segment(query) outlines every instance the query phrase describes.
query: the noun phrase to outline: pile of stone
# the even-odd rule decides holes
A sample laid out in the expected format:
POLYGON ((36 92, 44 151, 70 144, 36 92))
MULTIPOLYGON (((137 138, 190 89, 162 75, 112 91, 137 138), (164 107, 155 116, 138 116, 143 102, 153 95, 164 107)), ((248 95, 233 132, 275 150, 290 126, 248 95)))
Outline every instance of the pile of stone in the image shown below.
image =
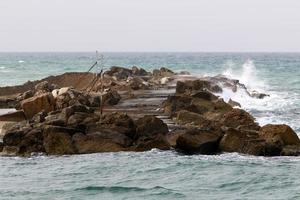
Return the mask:
POLYGON ((169 97, 163 104, 165 111, 181 126, 183 130, 174 131, 173 134, 177 135, 175 144, 174 145, 176 149, 182 152, 190 154, 194 153, 207 154, 213 154, 221 152, 236 152, 246 154, 266 156, 293 155, 298 155, 300 151, 300 141, 296 133, 288 125, 268 125, 261 127, 256 123, 254 118, 249 113, 244 110, 236 108, 229 104, 223 101, 223 99, 213 94, 213 92, 217 92, 221 89, 212 82, 201 80, 193 80, 195 81, 178 82, 175 95, 169 97))

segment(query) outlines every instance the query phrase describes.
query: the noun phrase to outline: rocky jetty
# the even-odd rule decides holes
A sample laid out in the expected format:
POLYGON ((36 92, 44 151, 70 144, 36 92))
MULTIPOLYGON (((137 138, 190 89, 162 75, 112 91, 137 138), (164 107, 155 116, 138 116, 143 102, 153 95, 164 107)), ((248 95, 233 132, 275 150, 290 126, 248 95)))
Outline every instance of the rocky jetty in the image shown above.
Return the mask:
POLYGON ((251 114, 240 108, 240 104, 230 99, 227 103, 219 96, 225 88, 234 91, 243 90, 253 98, 264 98, 268 94, 262 94, 255 91, 250 91, 237 80, 229 79, 223 76, 207 77, 195 77, 185 72, 176 73, 164 67, 150 72, 138 67, 127 68, 119 67, 113 67, 105 72, 101 80, 97 74, 87 73, 70 73, 58 76, 52 76, 40 81, 29 82, 19 86, 0 88, 0 106, 7 108, 14 107, 18 111, 0 116, 1 133, 3 140, 0 144, 0 151, 2 155, 15 155, 26 156, 38 153, 53 155, 97 153, 102 152, 131 151, 146 151, 155 148, 166 150, 174 149, 185 154, 215 154, 223 152, 233 152, 261 156, 296 156, 300 154, 300 141, 296 133, 288 125, 268 125, 261 127, 251 114))

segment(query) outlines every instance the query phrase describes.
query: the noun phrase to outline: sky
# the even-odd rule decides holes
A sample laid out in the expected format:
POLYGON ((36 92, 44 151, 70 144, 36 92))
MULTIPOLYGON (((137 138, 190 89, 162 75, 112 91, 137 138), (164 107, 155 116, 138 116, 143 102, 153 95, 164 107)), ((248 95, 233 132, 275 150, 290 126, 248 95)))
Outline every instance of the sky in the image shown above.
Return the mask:
POLYGON ((87 51, 91 52, 98 50, 103 52, 107 51, 160 52, 168 51, 179 52, 300 52, 300 0, 294 0, 0 0, 0 52, 10 51, 14 52, 61 51, 87 51))

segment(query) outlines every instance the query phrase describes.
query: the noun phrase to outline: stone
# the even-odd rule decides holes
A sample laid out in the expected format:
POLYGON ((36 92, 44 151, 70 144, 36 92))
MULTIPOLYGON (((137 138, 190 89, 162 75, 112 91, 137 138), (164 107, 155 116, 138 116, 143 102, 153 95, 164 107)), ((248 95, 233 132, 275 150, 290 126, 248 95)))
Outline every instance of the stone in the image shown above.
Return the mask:
POLYGON ((137 143, 135 147, 134 148, 135 151, 148 151, 153 149, 166 150, 170 150, 171 147, 167 140, 165 136, 161 134, 160 134, 153 137, 147 138, 143 138, 139 139, 136 143, 137 143))
POLYGON ((220 137, 221 136, 217 133, 213 132, 194 129, 189 129, 191 130, 186 130, 186 132, 178 137, 177 141, 176 142, 176 149, 183 152, 187 154, 192 154, 196 153, 203 154, 213 154, 217 152, 218 152, 218 145, 220 137))
POLYGON ((223 126, 231 127, 233 128, 237 128, 241 126, 246 126, 249 128, 247 129, 258 130, 260 129, 260 127, 255 121, 254 117, 253 117, 247 112, 241 109, 240 109, 235 108, 230 111, 224 114, 220 122, 223 126))
POLYGON ((293 129, 288 126, 289 125, 282 124, 276 125, 270 124, 268 124, 264 126, 259 130, 259 136, 264 139, 265 139, 267 143, 271 143, 277 144, 281 146, 292 145, 300 145, 300 141, 297 135, 293 130, 293 129))
POLYGON ((103 95, 102 99, 103 97, 103 101, 105 105, 117 105, 121 99, 121 97, 118 92, 114 90, 111 90, 107 92, 103 95))
MULTIPOLYGON (((91 134, 85 135, 81 133, 76 133, 73 137, 73 142, 78 153, 84 154, 89 153, 110 152, 116 152, 125 150, 125 149, 121 144, 116 142, 116 135, 105 134, 105 135, 98 133, 91 134)), ((119 133, 117 137, 124 137, 124 135, 120 134, 119 133)))
POLYGON ((45 93, 40 95, 32 97, 33 98, 26 99, 21 102, 21 106, 24 112, 27 119, 31 119, 34 115, 42 111, 49 112, 54 110, 55 108, 55 101, 53 95, 50 93, 45 93))
POLYGON ((233 107, 241 107, 241 104, 240 103, 235 101, 230 98, 228 102, 228 104, 232 106, 233 107))
POLYGON ((72 154, 76 153, 76 150, 74 144, 73 146, 72 137, 72 131, 75 135, 74 130, 65 128, 64 127, 50 126, 46 126, 43 132, 44 142, 43 140, 43 145, 47 154, 52 155, 59 155, 72 154))
POLYGON ((146 115, 143 117, 138 119, 135 124, 136 124, 136 132, 134 138, 135 139, 137 139, 143 137, 147 138, 148 137, 152 137, 160 134, 165 135, 169 132, 168 127, 162 120, 157 118, 157 117, 150 115, 146 115))
POLYGON ((2 152, 4 147, 4 146, 3 142, 0 142, 0 152, 2 152))
POLYGON ((300 146, 296 145, 286 145, 288 146, 284 146, 280 154, 282 156, 299 156, 300 154, 300 146))
POLYGON ((177 121, 182 124, 188 124, 196 126, 200 128, 209 128, 211 125, 211 121, 208 120, 201 115, 199 114, 184 110, 182 110, 177 113, 177 121))
POLYGON ((225 132, 225 133, 221 140, 219 145, 219 149, 224 152, 235 152, 252 155, 261 156, 275 156, 280 154, 280 149, 279 149, 275 146, 267 145, 264 140, 258 137, 258 132, 249 130, 247 131, 245 130, 241 131, 236 129, 230 128, 225 132))
POLYGON ((142 68, 141 68, 134 66, 132 68, 132 74, 135 76, 147 76, 148 74, 148 72, 142 68))

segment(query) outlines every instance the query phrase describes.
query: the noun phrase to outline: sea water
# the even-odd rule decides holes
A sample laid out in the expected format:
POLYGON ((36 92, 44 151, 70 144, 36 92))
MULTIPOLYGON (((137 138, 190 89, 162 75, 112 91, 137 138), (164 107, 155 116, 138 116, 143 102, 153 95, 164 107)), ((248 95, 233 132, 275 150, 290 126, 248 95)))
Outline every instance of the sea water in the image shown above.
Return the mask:
MULTIPOLYGON (((213 156, 196 155, 190 156, 181 155, 172 150, 164 152, 156 150, 141 153, 127 152, 51 157, 39 155, 28 158, 12 157, 0 157, 0 199, 300 199, 300 188, 298 175, 300 171, 300 158, 294 157, 281 157, 267 158, 236 154, 224 154, 213 156)), ((138 66, 150 70, 164 66, 176 71, 188 71, 193 74, 206 75, 215 75, 222 74, 231 78, 238 79, 250 89, 271 95, 263 99, 252 99, 240 90, 236 93, 225 89, 221 95, 226 101, 230 98, 241 103, 242 108, 250 112, 261 125, 272 123, 284 123, 289 125, 300 135, 300 72, 300 54, 294 53, 103 53, 104 70, 114 65, 127 67, 138 66)), ((29 80, 35 80, 70 71, 86 71, 99 58, 93 53, 0 53, 0 86, 21 84, 29 80)), ((100 65, 93 70, 100 71, 100 65)))

